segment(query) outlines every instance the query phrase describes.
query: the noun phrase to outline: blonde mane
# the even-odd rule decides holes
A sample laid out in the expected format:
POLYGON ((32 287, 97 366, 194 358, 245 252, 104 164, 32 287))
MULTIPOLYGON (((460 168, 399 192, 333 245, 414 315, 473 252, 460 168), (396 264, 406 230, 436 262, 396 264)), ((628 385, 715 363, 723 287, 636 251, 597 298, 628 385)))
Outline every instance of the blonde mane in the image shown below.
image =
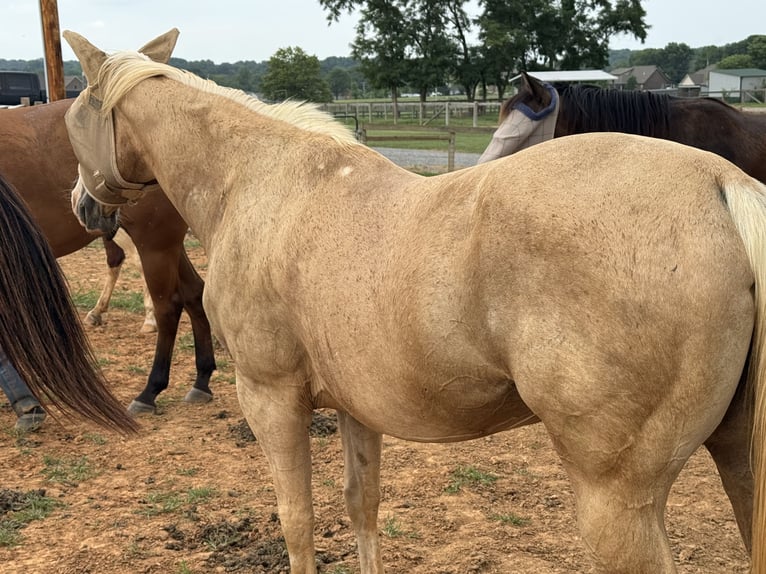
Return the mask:
POLYGON ((269 105, 239 90, 220 86, 209 80, 203 79, 193 73, 156 62, 137 52, 125 51, 110 55, 99 70, 97 86, 104 96, 102 111, 106 112, 112 109, 123 96, 140 82, 147 78, 161 76, 174 80, 196 89, 223 97, 238 103, 250 110, 277 120, 283 121, 303 130, 325 134, 339 143, 350 144, 357 143, 353 135, 348 129, 325 112, 318 109, 317 104, 295 101, 287 101, 277 104, 269 105))

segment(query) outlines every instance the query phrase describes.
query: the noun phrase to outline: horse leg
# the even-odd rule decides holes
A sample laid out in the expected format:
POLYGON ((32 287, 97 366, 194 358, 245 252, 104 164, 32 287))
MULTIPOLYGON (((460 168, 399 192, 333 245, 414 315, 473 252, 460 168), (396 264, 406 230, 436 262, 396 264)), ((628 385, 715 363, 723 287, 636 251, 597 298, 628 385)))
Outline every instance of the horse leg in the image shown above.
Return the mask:
POLYGON ((747 404, 752 404, 752 398, 748 392, 747 385, 742 381, 739 386, 738 390, 722 422, 707 440, 705 444, 718 469, 724 489, 731 503, 745 547, 750 553, 751 547, 754 479, 750 462, 751 453, 750 444, 752 433, 752 418, 748 415, 747 404))
MULTIPOLYGON (((676 570, 664 523, 664 511, 669 491, 678 474, 692 453, 712 434, 723 418, 736 391, 740 368, 732 362, 723 369, 719 356, 706 351, 708 362, 701 359, 689 367, 682 365, 672 376, 658 368, 658 381, 648 380, 645 372, 622 371, 618 383, 598 385, 605 371, 591 372, 592 367, 584 365, 577 374, 577 385, 590 391, 579 395, 554 392, 557 385, 548 386, 546 395, 532 387, 530 407, 540 416, 571 479, 576 500, 578 524, 584 544, 591 552, 599 570, 615 574, 673 574, 676 570)), ((571 378, 561 380, 561 389, 572 386, 571 378)), ((695 358, 706 355, 689 351, 695 358)))
POLYGON ((297 384, 294 378, 269 382, 255 381, 237 371, 237 392, 241 408, 268 461, 273 478, 280 520, 290 559, 291 574, 317 574, 313 536, 314 520, 311 487, 311 458, 309 432, 312 412, 306 397, 303 384, 297 384))
POLYGON ((108 268, 105 283, 101 293, 93 309, 88 312, 85 318, 85 322, 90 325, 97 326, 102 324, 102 313, 106 312, 123 263, 125 259, 125 252, 118 244, 111 239, 104 237, 102 239, 106 254, 108 268))
POLYGON ((184 398, 185 402, 196 403, 202 403, 212 401, 212 392, 209 386, 209 381, 216 366, 213 341, 210 324, 204 309, 202 300, 204 287, 204 283, 189 259, 187 253, 183 251, 179 260, 179 290, 184 308, 189 316, 193 333, 195 350, 196 378, 193 386, 184 398))
MULTIPOLYGON (((143 297, 145 313, 145 319, 140 332, 149 333, 157 332, 157 323, 154 312, 154 305, 148 289, 144 284, 143 297)), ((142 272, 142 278, 143 276, 143 270, 142 272)))
POLYGON ((344 494, 348 511, 356 532, 361 573, 370 574, 383 574, 383 569, 377 527, 378 511, 380 499, 380 464, 382 437, 357 421, 347 413, 338 411, 338 420, 343 444, 344 458, 344 494))
POLYGON ((168 257, 166 252, 152 253, 141 253, 141 262, 144 269, 147 287, 153 300, 158 328, 154 359, 147 383, 142 392, 133 400, 128 409, 132 414, 153 413, 156 408, 155 398, 168 387, 172 355, 183 306, 178 290, 178 280, 177 273, 168 273, 167 263, 168 257))

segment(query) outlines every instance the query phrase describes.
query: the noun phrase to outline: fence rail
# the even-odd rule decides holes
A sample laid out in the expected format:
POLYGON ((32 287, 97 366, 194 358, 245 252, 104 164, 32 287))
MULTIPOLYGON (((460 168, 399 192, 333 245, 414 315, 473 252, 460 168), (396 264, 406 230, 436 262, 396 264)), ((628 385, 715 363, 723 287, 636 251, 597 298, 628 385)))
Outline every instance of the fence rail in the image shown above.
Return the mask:
POLYGON ((447 132, 438 133, 430 132, 425 132, 418 134, 408 134, 402 135, 401 130, 376 130, 376 133, 383 133, 390 132, 398 135, 372 136, 368 136, 366 127, 359 130, 359 141, 366 145, 370 142, 379 141, 391 142, 402 141, 448 141, 447 160, 447 169, 450 173, 455 167, 455 131, 451 130, 447 132))

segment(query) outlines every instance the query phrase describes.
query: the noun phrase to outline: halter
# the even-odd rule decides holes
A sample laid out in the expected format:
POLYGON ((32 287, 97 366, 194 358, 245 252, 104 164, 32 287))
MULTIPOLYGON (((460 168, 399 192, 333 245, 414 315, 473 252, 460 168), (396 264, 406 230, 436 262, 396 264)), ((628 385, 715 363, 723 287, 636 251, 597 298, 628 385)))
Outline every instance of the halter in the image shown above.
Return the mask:
POLYGON ((84 184, 86 191, 101 203, 108 206, 117 207, 136 201, 146 193, 159 188, 159 184, 155 180, 145 183, 135 183, 126 181, 120 174, 117 166, 114 131, 113 112, 101 113, 102 102, 88 89, 87 98, 79 97, 66 113, 65 120, 71 142, 79 161, 78 172, 84 184))
POLYGON ((551 103, 541 110, 536 112, 524 103, 519 103, 514 106, 512 111, 495 132, 489 145, 479 159, 478 163, 482 163, 508 155, 512 154, 520 150, 548 140, 553 138, 557 121, 559 104, 559 95, 552 85, 544 83, 544 87, 551 96, 551 103))

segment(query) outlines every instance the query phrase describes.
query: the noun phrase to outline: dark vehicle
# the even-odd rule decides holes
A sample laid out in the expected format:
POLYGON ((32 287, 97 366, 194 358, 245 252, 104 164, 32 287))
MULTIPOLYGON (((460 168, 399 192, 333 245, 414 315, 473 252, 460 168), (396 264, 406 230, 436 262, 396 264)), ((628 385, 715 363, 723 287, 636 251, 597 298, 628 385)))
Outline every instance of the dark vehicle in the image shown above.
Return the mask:
POLYGON ((41 88, 39 77, 36 73, 16 71, 0 71, 0 105, 18 105, 22 103, 20 98, 29 98, 30 104, 46 101, 46 94, 41 88))

